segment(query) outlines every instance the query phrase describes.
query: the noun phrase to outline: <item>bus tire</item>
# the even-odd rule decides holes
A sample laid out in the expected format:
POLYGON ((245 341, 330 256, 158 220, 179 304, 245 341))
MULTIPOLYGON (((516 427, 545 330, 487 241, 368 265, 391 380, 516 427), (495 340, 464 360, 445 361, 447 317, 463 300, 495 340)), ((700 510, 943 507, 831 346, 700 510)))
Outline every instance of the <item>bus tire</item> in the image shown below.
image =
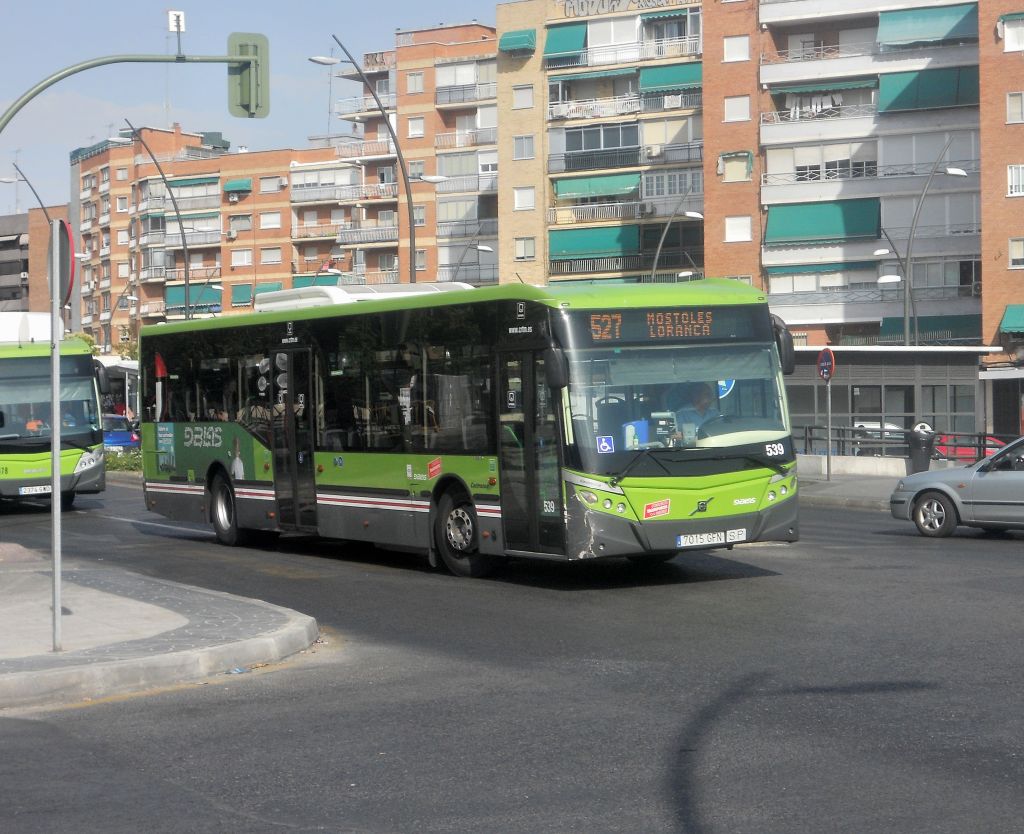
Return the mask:
POLYGON ((74 491, 61 492, 60 498, 61 508, 63 510, 70 510, 75 502, 76 494, 74 491))
POLYGON ((211 506, 210 513, 216 536, 219 542, 228 546, 237 546, 243 543, 243 532, 238 528, 237 519, 236 504, 233 490, 227 478, 221 474, 216 474, 211 484, 211 506))
POLYGON ((448 490, 440 499, 435 521, 435 543, 445 565, 451 573, 461 577, 482 577, 494 568, 493 559, 478 552, 478 526, 476 513, 472 503, 460 494, 448 490))

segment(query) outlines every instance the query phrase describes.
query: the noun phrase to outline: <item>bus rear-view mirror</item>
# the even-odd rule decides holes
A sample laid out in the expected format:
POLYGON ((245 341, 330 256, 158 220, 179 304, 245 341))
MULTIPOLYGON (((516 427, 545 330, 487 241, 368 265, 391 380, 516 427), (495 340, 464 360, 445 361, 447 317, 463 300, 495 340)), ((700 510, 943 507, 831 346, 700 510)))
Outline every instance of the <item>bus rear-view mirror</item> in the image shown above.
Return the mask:
POLYGON ((785 323, 781 318, 773 314, 771 318, 782 371, 784 375, 791 375, 795 370, 795 354, 793 337, 785 323))
POLYGON ((110 393, 110 383, 106 368, 102 363, 94 359, 94 370, 100 395, 105 395, 110 393))
POLYGON ((567 359, 563 350, 559 348, 549 348, 545 353, 544 358, 546 382, 549 388, 558 389, 566 387, 568 383, 568 366, 567 359))

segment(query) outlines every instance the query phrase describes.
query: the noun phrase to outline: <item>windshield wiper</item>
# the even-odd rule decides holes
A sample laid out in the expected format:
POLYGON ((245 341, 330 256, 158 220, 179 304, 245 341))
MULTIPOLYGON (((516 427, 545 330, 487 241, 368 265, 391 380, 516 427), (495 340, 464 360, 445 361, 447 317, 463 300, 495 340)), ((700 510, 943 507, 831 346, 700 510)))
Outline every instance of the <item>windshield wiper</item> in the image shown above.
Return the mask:
POLYGON ((667 475, 671 475, 670 470, 656 457, 649 454, 654 450, 650 448, 644 448, 618 473, 612 476, 609 482, 611 486, 617 486, 630 470, 643 458, 650 456, 667 475))

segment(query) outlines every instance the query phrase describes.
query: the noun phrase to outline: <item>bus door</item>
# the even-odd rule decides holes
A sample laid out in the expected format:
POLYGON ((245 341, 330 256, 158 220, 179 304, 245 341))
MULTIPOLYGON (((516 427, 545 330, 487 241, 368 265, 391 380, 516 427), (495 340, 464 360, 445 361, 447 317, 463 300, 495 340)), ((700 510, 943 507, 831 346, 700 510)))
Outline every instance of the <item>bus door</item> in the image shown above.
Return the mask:
POLYGON ((276 488, 280 526, 301 529, 315 529, 317 523, 313 444, 315 410, 313 406, 311 378, 311 355, 309 349, 277 350, 273 353, 275 402, 273 413, 273 447, 276 488))
POLYGON ((502 515, 506 549, 540 553, 563 554, 565 547, 558 435, 555 406, 551 391, 547 386, 542 352, 520 351, 500 354, 499 417, 499 453, 502 515))

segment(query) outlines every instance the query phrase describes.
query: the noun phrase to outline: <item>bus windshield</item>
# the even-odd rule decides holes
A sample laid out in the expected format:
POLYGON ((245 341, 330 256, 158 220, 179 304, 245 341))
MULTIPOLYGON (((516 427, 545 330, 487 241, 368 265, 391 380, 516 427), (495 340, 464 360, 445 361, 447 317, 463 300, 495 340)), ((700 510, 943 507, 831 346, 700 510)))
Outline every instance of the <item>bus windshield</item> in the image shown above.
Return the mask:
MULTIPOLYGON (((48 358, 0 360, 0 374, 5 382, 0 388, 0 444, 8 448, 28 451, 37 447, 48 447, 51 434, 51 393, 48 358)), ((62 441, 71 446, 93 445, 101 441, 100 416, 97 412, 94 381, 89 365, 87 376, 65 376, 66 368, 62 368, 60 387, 62 441)))
POLYGON ((568 403, 571 419, 571 442, 575 443, 585 470, 602 474, 614 474, 639 453, 671 449, 680 450, 716 449, 718 458, 733 451, 742 458, 744 447, 786 437, 790 434, 778 361, 772 347, 761 342, 734 345, 641 345, 571 351, 568 403))

